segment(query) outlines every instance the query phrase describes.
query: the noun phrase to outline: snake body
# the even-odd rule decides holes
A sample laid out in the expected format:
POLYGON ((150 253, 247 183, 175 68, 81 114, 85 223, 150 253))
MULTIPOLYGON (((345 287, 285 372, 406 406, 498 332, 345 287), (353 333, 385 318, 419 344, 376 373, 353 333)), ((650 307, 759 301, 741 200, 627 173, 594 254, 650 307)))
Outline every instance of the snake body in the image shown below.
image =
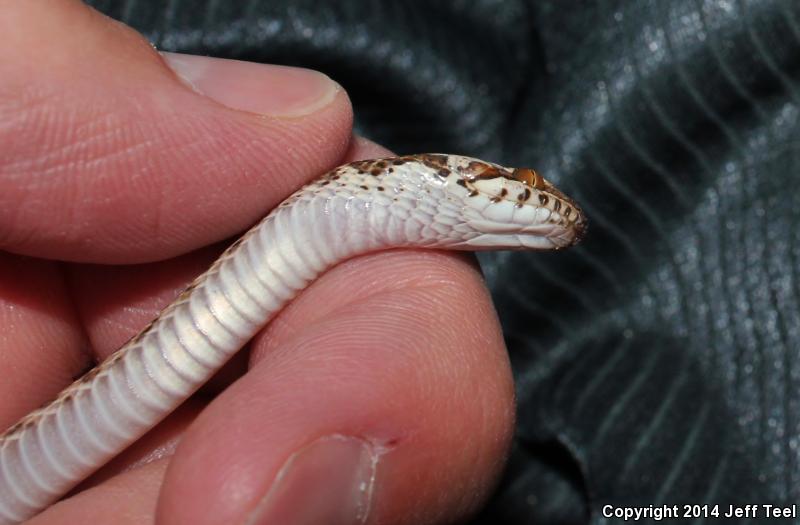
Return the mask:
POLYGON ((17 523, 40 512, 158 423, 204 383, 298 293, 326 269, 355 255, 393 247, 418 247, 467 250, 504 249, 560 249, 576 243, 584 233, 586 220, 576 204, 532 170, 506 168, 479 160, 454 155, 426 154, 355 162, 337 168, 293 194, 228 249, 168 307, 152 323, 101 364, 64 390, 53 402, 27 416, 0 436, 0 525, 17 523))

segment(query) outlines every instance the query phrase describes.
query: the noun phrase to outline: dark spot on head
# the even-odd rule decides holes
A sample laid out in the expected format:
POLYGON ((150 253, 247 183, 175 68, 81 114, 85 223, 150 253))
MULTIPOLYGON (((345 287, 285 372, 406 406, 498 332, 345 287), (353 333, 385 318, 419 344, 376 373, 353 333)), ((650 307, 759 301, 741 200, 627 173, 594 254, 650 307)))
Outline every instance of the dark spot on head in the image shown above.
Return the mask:
POLYGON ((446 168, 440 168, 437 172, 440 177, 445 178, 449 176, 450 174, 450 170, 446 168))
POLYGON ((382 186, 377 186, 377 190, 380 191, 384 191, 385 188, 382 186))
POLYGON ((501 201, 502 199, 501 197, 497 196, 490 198, 490 202, 495 203, 497 203, 501 201))
POLYGON ((340 179, 340 175, 336 174, 331 177, 332 180, 338 180, 340 179))
POLYGON ((366 172, 362 169, 358 169, 357 173, 361 175, 365 174, 366 172))
POLYGON ((468 196, 471 197, 477 196, 479 194, 478 190, 474 189, 472 190, 471 190, 468 196))
POLYGON ((329 180, 325 180, 320 183, 321 187, 322 186, 328 185, 330 182, 329 180))
POLYGON ((434 170, 437 170, 441 168, 447 168, 447 158, 445 155, 435 154, 423 154, 421 155, 417 155, 416 158, 428 167, 434 170))
POLYGON ((540 193, 538 197, 541 205, 545 206, 548 204, 549 200, 548 196, 540 193))
POLYGON ((561 207, 561 203, 559 200, 555 200, 553 206, 554 211, 557 212, 559 211, 561 207))
POLYGON ((459 179, 455 182, 459 185, 466 188, 467 187, 466 183, 463 179, 459 179))
POLYGON ((387 163, 385 160, 381 160, 376 163, 377 167, 381 168, 382 169, 387 167, 387 163))
POLYGON ((503 197, 507 196, 508 192, 509 191, 505 188, 502 188, 500 194, 501 197, 503 197))
POLYGON ((390 167, 389 166, 388 171, 389 173, 393 173, 394 172, 394 168, 390 167))
POLYGON ((565 207, 564 216, 568 218, 571 214, 572 212, 572 208, 569 206, 565 207))
POLYGON ((407 161, 401 158, 396 158, 392 160, 392 164, 396 166, 398 166, 403 164, 407 161))
POLYGON ((382 172, 380 168, 375 167, 370 170, 371 175, 375 176, 379 176, 382 172))
POLYGON ((446 155, 438 154, 423 154, 416 156, 421 160, 428 163, 440 165, 446 165, 447 161, 446 155))
POLYGON ((359 187, 364 190, 368 190, 368 187, 365 185, 360 185, 359 187))
POLYGON ((531 190, 527 188, 525 188, 524 193, 524 198, 521 200, 526 201, 530 198, 531 194, 531 190))

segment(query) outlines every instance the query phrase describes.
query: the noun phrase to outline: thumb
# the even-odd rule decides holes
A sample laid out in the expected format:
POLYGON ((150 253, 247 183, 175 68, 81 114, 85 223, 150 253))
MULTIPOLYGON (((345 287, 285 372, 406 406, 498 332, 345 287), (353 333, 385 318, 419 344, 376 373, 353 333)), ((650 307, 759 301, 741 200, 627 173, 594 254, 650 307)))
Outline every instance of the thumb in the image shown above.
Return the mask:
POLYGON ((20 2, 0 0, 0 30, 5 44, 0 53, 0 248, 28 255, 96 262, 136 262, 165 258, 226 237, 250 225, 304 181, 332 167, 344 153, 350 137, 352 115, 348 100, 339 86, 323 74, 302 69, 171 54, 159 55, 140 34, 76 1, 20 2))

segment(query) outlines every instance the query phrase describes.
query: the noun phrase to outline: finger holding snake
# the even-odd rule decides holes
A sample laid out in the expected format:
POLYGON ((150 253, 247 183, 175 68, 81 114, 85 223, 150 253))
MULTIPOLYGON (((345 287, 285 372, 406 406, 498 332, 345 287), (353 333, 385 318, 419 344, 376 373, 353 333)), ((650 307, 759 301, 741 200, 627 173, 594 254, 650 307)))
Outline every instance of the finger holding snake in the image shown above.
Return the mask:
MULTIPOLYGON (((76 2, 61 2, 44 13, 33 3, 3 5, 7 31, 25 52, 1 63, 20 85, 3 85, 2 115, 49 115, 53 118, 6 118, 1 131, 9 153, 0 169, 3 219, 0 241, 7 251, 32 257, 101 263, 156 261, 192 251, 190 255, 147 265, 151 279, 133 279, 142 269, 119 267, 106 289, 98 267, 75 264, 65 272, 59 263, 5 254, 7 283, 3 303, 6 336, 0 356, 12 379, 0 385, 6 424, 51 398, 87 365, 88 350, 101 359, 151 319, 216 255, 199 249, 243 229, 305 182, 344 161, 386 155, 362 144, 343 157, 350 131, 350 112, 345 93, 333 83, 307 91, 322 75, 187 57, 160 58, 141 37, 76 2), (39 85, 46 97, 13 97, 39 85), (58 38, 25 40, 36 34, 58 34, 58 38), (219 78, 237 79, 220 86, 219 78)), ((479 273, 470 259, 460 255, 406 250, 379 253, 351 259, 325 274, 291 304, 254 340, 249 372, 206 407, 202 397, 175 414, 89 488, 40 514, 34 522, 197 523, 319 522, 319 512, 331 523, 392 523, 449 521, 474 509, 488 493, 502 465, 513 423, 511 376, 495 316, 479 273), (326 465, 341 477, 317 476, 303 465, 326 465)), ((494 184, 491 177, 474 178, 468 191, 494 184)))

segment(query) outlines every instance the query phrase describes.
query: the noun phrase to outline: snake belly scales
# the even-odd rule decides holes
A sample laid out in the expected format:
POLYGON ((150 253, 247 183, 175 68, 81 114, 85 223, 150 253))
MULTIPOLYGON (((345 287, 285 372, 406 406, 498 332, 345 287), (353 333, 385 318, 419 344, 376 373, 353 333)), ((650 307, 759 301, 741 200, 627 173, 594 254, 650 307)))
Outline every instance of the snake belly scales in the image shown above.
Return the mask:
POLYGON ((229 248, 146 328, 93 370, 64 390, 54 401, 23 418, 0 437, 0 525, 17 523, 39 513, 157 424, 201 386, 299 292, 326 269, 356 255, 397 247, 469 250, 527 249, 545 250, 566 248, 578 242, 586 230, 586 219, 578 206, 533 170, 508 168, 459 155, 422 154, 354 162, 335 169, 294 193, 229 248))

